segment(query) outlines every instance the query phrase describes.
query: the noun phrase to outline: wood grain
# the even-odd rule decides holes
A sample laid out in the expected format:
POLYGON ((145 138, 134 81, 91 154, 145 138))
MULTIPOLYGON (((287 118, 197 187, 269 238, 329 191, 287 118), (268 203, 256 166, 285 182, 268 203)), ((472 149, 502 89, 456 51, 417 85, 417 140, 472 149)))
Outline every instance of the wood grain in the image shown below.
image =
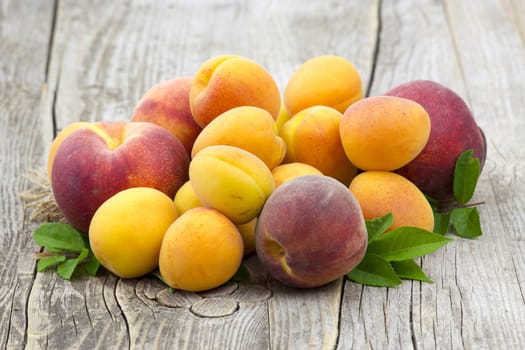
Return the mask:
POLYGON ((347 341, 343 335, 358 331, 372 348, 384 348, 399 344, 400 348, 512 348, 523 342, 524 333, 510 329, 523 329, 523 319, 519 316, 523 311, 523 274, 515 267, 523 265, 523 253, 519 244, 519 229, 511 226, 522 219, 516 216, 522 207, 523 177, 515 171, 515 159, 522 157, 522 150, 516 148, 517 129, 511 130, 524 121, 518 116, 523 107, 523 102, 515 92, 516 79, 523 74, 523 51, 518 34, 511 29, 512 22, 504 7, 497 1, 479 3, 453 2, 407 2, 383 2, 381 27, 382 32, 375 77, 371 90, 373 94, 378 94, 398 84, 414 79, 429 79, 438 81, 450 87, 461 95, 471 107, 479 123, 486 131, 489 150, 487 162, 473 202, 484 201, 485 205, 480 206, 484 236, 477 240, 458 239, 443 249, 422 259, 422 267, 436 283, 432 284, 410 283, 390 291, 369 291, 375 295, 373 304, 366 303, 368 288, 363 289, 360 299, 356 300, 345 292, 343 299, 342 322, 341 336, 339 346, 343 349, 364 345, 353 337, 347 341), (367 328, 369 314, 380 315, 382 310, 384 316, 367 328), (355 314, 356 306, 368 317, 359 321, 355 314), (504 186, 501 182, 501 176, 509 178, 504 186), (411 12, 407 9, 417 9, 417 15, 411 12), (364 328, 359 326, 358 321, 364 322, 364 328), (399 329, 392 333, 393 325, 399 329), (502 138, 507 138, 508 142, 501 142, 502 138))
POLYGON ((500 347, 515 348, 525 341, 525 331, 513 332, 508 325, 512 323, 517 330, 525 329, 525 320, 522 316, 525 312, 522 280, 523 274, 515 267, 523 265, 525 256, 521 242, 523 238, 522 230, 514 225, 523 219, 524 198, 520 194, 525 193, 525 177, 516 167, 525 154, 520 144, 519 130, 524 126, 525 103, 518 89, 522 84, 520 76, 525 75, 525 54, 520 35, 516 31, 507 8, 497 1, 489 1, 480 6, 473 6, 475 2, 447 3, 450 20, 463 69, 472 109, 487 134, 490 164, 477 194, 489 196, 489 201, 483 211, 486 234, 483 238, 483 243, 478 246, 471 245, 469 250, 474 258, 471 262, 466 253, 457 256, 457 276, 471 276, 473 280, 457 278, 469 321, 462 334, 466 346, 479 343, 480 336, 484 338, 484 346, 488 348, 500 347), (470 22, 461 20, 467 13, 474 17, 470 22))
POLYGON ((0 184, 0 346, 11 349, 349 349, 377 348, 395 349, 460 348, 473 349, 522 349, 525 345, 525 204, 524 149, 521 134, 525 121, 523 85, 525 78, 525 15, 523 2, 517 0, 457 1, 448 0, 316 1, 175 0, 61 1, 0 0, 0 170, 3 178, 0 184), (418 260, 434 283, 409 282, 392 289, 366 287, 341 279, 320 288, 303 291, 286 287, 270 277, 254 255, 245 261, 251 280, 233 283, 205 293, 171 291, 155 277, 125 280, 104 271, 93 278, 81 274, 66 282, 50 272, 36 273, 34 253, 38 249, 30 235, 40 222, 32 222, 19 194, 32 185, 24 176, 31 168, 43 167, 52 135, 73 121, 128 120, 136 102, 152 84, 181 75, 192 75, 204 60, 223 52, 244 55, 262 64, 275 78, 282 92, 293 71, 304 61, 320 54, 337 54, 353 62, 361 74, 365 91, 374 96, 411 79, 434 79, 453 89, 467 101, 488 139, 488 156, 473 202, 479 202, 484 235, 476 240, 458 239, 433 254, 418 260))
POLYGON ((36 4, 31 1, 17 1, 2 1, 0 8, 0 168, 1 179, 0 184, 0 277, 0 346, 14 349, 21 348, 25 345, 27 324, 26 312, 28 296, 31 290, 35 264, 33 252, 38 249, 30 238, 30 233, 34 228, 34 224, 25 221, 26 212, 19 194, 27 188, 29 182, 22 176, 30 167, 37 167, 42 161, 44 144, 51 139, 44 140, 53 125, 49 121, 43 121, 40 117, 41 91, 45 83, 49 40, 51 35, 53 19, 53 1, 41 1, 36 4), (31 27, 34 31, 27 31, 31 27))

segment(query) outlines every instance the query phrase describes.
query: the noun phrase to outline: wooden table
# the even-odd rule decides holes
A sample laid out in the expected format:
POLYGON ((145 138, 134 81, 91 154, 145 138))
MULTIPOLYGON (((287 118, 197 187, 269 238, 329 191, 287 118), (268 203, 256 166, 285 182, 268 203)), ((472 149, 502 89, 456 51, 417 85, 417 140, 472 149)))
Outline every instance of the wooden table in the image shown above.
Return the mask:
POLYGON ((70 349, 162 349, 353 349, 449 349, 522 349, 525 345, 525 150, 524 135, 525 123, 525 2, 520 0, 320 1, 146 1, 0 0, 0 195, 0 346, 10 349, 33 348, 70 349), (400 83, 414 79, 433 79, 453 89, 467 101, 488 139, 488 157, 473 201, 486 202, 480 208, 484 236, 475 240, 459 239, 419 261, 434 283, 405 282, 393 289, 365 287, 341 279, 318 289, 298 290, 286 287, 265 276, 254 256, 245 262, 252 273, 251 282, 242 282, 207 293, 170 293, 153 277, 125 280, 103 271, 96 277, 79 276, 69 283, 52 272, 36 273, 35 252, 39 249, 30 235, 42 222, 32 220, 19 193, 32 189, 25 173, 45 166, 48 147, 55 134, 72 121, 128 120, 135 104, 148 87, 164 79, 193 74, 203 61, 223 52, 248 56, 269 69, 282 90, 293 71, 305 60, 321 54, 337 54, 353 62, 361 74, 367 95, 377 95, 400 83))

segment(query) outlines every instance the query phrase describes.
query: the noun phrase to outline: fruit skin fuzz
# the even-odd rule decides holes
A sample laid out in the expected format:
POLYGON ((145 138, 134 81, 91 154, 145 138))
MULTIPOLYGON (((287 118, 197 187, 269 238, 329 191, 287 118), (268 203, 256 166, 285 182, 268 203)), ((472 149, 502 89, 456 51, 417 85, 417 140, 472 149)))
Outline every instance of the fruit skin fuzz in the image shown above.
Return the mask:
POLYGON ((301 288, 310 288, 324 285, 341 277, 358 265, 366 252, 367 242, 367 235, 365 223, 359 204, 347 187, 331 177, 319 175, 304 175, 286 182, 276 189, 267 201, 258 219, 255 236, 255 246, 258 257, 273 277, 290 286, 301 288))

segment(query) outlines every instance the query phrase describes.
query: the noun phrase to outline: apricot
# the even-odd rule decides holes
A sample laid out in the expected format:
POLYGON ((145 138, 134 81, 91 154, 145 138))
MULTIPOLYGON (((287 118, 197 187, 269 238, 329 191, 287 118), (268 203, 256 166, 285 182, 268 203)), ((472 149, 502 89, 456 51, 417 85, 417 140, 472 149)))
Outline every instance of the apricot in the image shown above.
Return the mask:
POLYGON ((347 187, 331 177, 316 175, 304 175, 286 182, 274 191, 265 204, 257 222, 255 237, 256 252, 261 262, 273 277, 290 286, 302 288, 316 287, 338 279, 358 265, 364 256, 367 248, 367 233, 362 212, 357 201, 347 187))
POLYGON ((208 146, 215 145, 228 145, 238 147, 252 153, 265 162, 267 166, 271 169, 280 164, 284 157, 286 152, 286 146, 283 140, 278 135, 278 130, 271 114, 265 110, 257 107, 247 106, 241 106, 229 110, 223 113, 213 120, 204 128, 196 139, 193 146, 192 153, 192 158, 202 149, 208 146))
POLYGON ((189 177, 194 191, 201 203, 205 206, 217 209, 235 223, 240 224, 248 222, 258 215, 264 203, 275 187, 273 177, 270 170, 263 161, 251 153, 237 147, 226 145, 216 145, 206 147, 196 154, 189 166, 189 177))
POLYGON ((223 215, 214 209, 203 207, 198 207, 185 212, 167 229, 161 246, 159 258, 159 271, 164 281, 173 288, 189 291, 202 291, 216 288, 229 280, 239 268, 243 255, 243 242, 240 234, 235 225, 223 215))
POLYGON ((236 225, 236 226, 240 233, 243 241, 244 251, 243 255, 245 256, 249 255, 255 251, 255 231, 257 220, 257 216, 250 221, 244 224, 240 224, 236 225))
POLYGON ((434 227, 434 220, 432 208, 422 192, 418 188, 415 184, 402 176, 392 172, 384 171, 366 171, 357 175, 352 181, 349 188, 357 199, 363 212, 365 219, 367 220, 383 216, 389 213, 393 214, 393 224, 390 230, 403 226, 412 226, 427 230, 432 231, 434 227))
POLYGON ((156 189, 145 187, 135 187, 117 193, 104 202, 96 211, 89 226, 89 240, 93 253, 100 263, 108 270, 120 277, 127 278, 136 278, 152 272, 157 268, 160 249, 164 234, 168 228, 176 219, 178 215, 173 202, 167 195, 156 189))
POLYGON ((305 175, 323 175, 321 171, 314 167, 305 163, 295 162, 290 163, 282 164, 272 169, 272 174, 274 178, 275 188, 288 181, 297 177, 305 175))
POLYGON ((474 156, 478 158, 482 169, 486 158, 487 146, 483 131, 477 124, 473 114, 464 100, 455 92, 449 88, 436 82, 427 80, 414 80, 402 84, 386 92, 385 95, 407 98, 421 104, 429 114, 432 126, 428 142, 418 156, 406 165, 396 171, 416 184, 423 192, 439 202, 440 206, 446 208, 455 204, 453 189, 454 168, 458 156, 463 152, 469 149, 473 150, 474 156))
POLYGON ((373 96, 361 100, 352 105, 345 111, 340 124, 340 135, 345 152, 349 159, 354 165, 363 170, 384 170, 389 171, 397 169, 405 165, 415 158, 423 149, 429 138, 431 126, 429 115, 421 105, 408 99, 388 96, 373 96))
POLYGON ((287 109, 285 103, 284 105, 284 101, 282 101, 280 110, 276 120, 275 119, 275 123, 279 131, 282 126, 283 124, 291 118, 291 116, 287 109))
POLYGON ((190 93, 190 106, 195 121, 202 127, 206 126, 212 120, 224 112, 235 107, 247 105, 263 108, 269 112, 275 121, 279 112, 281 101, 279 89, 274 79, 266 69, 257 63, 247 58, 236 55, 220 55, 211 58, 203 63, 195 74, 190 93))
POLYGON ((352 63, 343 57, 328 55, 323 55, 311 59, 303 63, 293 74, 287 83, 284 93, 284 101, 289 114, 294 115, 304 109, 310 107, 317 105, 322 105, 334 108, 342 113, 346 110, 349 105, 362 98, 363 94, 361 78, 359 73, 352 63))
POLYGON ((281 127, 280 134, 286 144, 286 155, 284 161, 285 163, 294 162, 299 162, 308 164, 316 168, 325 175, 330 176, 338 180, 347 186, 356 173, 357 169, 346 156, 339 134, 339 128, 342 115, 340 112, 330 107, 322 106, 314 106, 304 109, 296 114, 281 127))
POLYGON ((196 195, 194 190, 190 181, 187 181, 180 187, 175 195, 174 199, 174 203, 178 214, 180 215, 189 210, 190 209, 201 206, 202 204, 196 195))

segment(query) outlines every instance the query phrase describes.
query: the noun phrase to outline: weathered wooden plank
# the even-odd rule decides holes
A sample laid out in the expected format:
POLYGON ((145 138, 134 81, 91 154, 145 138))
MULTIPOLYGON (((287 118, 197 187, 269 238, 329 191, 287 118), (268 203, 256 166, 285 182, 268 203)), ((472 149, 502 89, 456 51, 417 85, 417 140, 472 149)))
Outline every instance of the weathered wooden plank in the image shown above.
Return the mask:
POLYGON ((47 82, 40 98, 40 87, 45 79, 45 59, 53 9, 49 2, 34 10, 25 2, 3 1, 0 12, 1 38, 15 32, 24 44, 18 46, 9 40, 0 42, 0 51, 12 53, 1 58, 0 117, 8 116, 0 133, 1 170, 9 180, 0 188, 3 200, 0 242, 3 259, 0 290, 0 343, 13 348, 122 348, 401 348, 520 348, 524 343, 525 289, 523 223, 525 182, 519 167, 524 158, 519 135, 524 107, 520 93, 525 70, 523 46, 515 29, 523 23, 510 9, 511 0, 479 2, 392 1, 288 2, 211 1, 204 5, 189 1, 157 2, 135 1, 60 1, 47 82), (487 134, 490 154, 474 200, 487 202, 480 208, 485 236, 475 241, 458 240, 422 260, 423 267, 435 284, 407 283, 396 289, 368 288, 340 280, 319 289, 298 292, 268 278, 254 258, 248 260, 253 280, 205 293, 172 293, 152 277, 125 281, 107 273, 66 282, 49 273, 34 275, 33 245, 29 236, 34 225, 25 219, 22 205, 16 194, 27 185, 19 176, 31 165, 43 163, 52 115, 56 116, 58 130, 73 121, 127 119, 140 95, 152 84, 174 76, 192 74, 205 59, 224 52, 246 55, 266 66, 283 90, 289 76, 307 58, 326 53, 343 55, 356 64, 366 85, 374 74, 370 94, 378 94, 395 85, 411 79, 435 79, 451 87, 467 100, 487 134), (372 69, 380 3, 382 20, 377 65, 372 69), (26 35, 20 28, 28 21, 41 30, 26 35), (28 62, 29 69, 19 69, 18 62, 28 62))
POLYGON ((525 314, 523 274, 516 267, 524 265, 525 255, 522 243, 524 239, 522 229, 524 221, 523 210, 524 206, 525 178, 519 167, 525 158, 525 151, 520 145, 522 139, 520 131, 525 126, 525 103, 520 89, 525 75, 525 53, 522 38, 516 30, 509 13, 500 1, 486 1, 482 4, 470 1, 460 2, 448 1, 447 5, 450 21, 463 70, 468 93, 473 111, 486 132, 489 149, 487 172, 477 197, 486 194, 489 201, 482 209, 487 234, 480 248, 472 247, 472 260, 466 254, 458 255, 457 276, 469 275, 472 281, 457 279, 464 306, 464 310, 469 316, 469 322, 465 322, 462 333, 465 346, 483 344, 488 348, 500 347, 517 349, 525 340, 525 314), (467 15, 473 18, 468 21, 461 20, 467 15))
POLYGON ((342 289, 342 278, 324 286, 312 289, 300 290, 287 287, 274 280, 270 280, 269 285, 273 292, 273 298, 269 300, 270 321, 270 344, 272 349, 290 349, 294 348, 309 349, 333 349, 337 343, 338 336, 339 312, 342 289))
POLYGON ((473 201, 486 201, 480 208, 484 235, 476 240, 459 239, 437 252, 422 259, 423 268, 436 283, 405 283, 409 286, 390 290, 371 290, 374 299, 366 297, 369 288, 360 289, 347 283, 344 293, 339 347, 343 349, 367 346, 374 348, 516 348, 523 344, 524 328, 523 275, 518 267, 523 266, 522 235, 519 228, 523 223, 523 200, 519 194, 524 192, 523 177, 516 169, 516 164, 523 161, 523 151, 517 140, 522 122, 523 102, 517 87, 525 75, 524 52, 518 35, 511 27, 512 23, 499 1, 474 2, 382 1, 381 43, 371 93, 378 94, 396 85, 412 79, 432 79, 447 85, 464 97, 487 135, 489 151, 486 166, 473 201), (399 327, 400 333, 392 332, 391 327, 399 327))
POLYGON ((520 34, 522 43, 525 43, 525 2, 518 0, 502 0, 502 2, 505 7, 507 13, 509 17, 513 20, 516 31, 520 34))
POLYGON ((44 140, 51 130, 51 120, 43 121, 40 117, 40 107, 41 91, 45 82, 48 45, 51 37, 54 1, 0 1, 0 83, 0 172, 2 176, 0 183, 0 261, 0 336, 0 347, 18 349, 24 346, 27 323, 25 315, 27 301, 33 280, 34 260, 33 252, 37 249, 29 237, 34 225, 24 222, 27 214, 19 194, 27 188, 29 182, 23 176, 29 169, 41 164, 44 140))
MULTIPOLYGON (((261 284, 258 293, 251 293, 251 298, 245 298, 245 293, 254 290, 253 285, 244 283, 237 284, 232 288, 225 288, 224 294, 217 290, 213 296, 208 293, 200 293, 200 300, 192 300, 185 305, 173 308, 162 306, 153 298, 146 296, 145 289, 154 290, 148 282, 120 281, 117 290, 119 302, 129 324, 129 337, 133 341, 132 345, 137 348, 171 348, 190 349, 213 348, 221 349, 232 348, 242 349, 251 348, 268 348, 268 315, 266 299, 272 294, 261 284)), ((158 283, 158 291, 163 291, 167 287, 158 283)), ((175 290, 174 294, 181 293, 175 290)))

